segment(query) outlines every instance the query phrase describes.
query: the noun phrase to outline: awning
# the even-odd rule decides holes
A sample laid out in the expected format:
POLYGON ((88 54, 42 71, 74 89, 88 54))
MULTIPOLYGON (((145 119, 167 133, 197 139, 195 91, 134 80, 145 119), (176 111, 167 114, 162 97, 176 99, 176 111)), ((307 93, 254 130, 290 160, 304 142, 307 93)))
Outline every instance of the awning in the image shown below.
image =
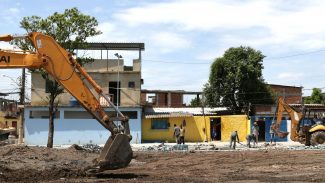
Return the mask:
POLYGON ((145 118, 148 119, 159 118, 163 118, 178 117, 191 117, 194 115, 190 113, 175 112, 173 113, 164 113, 156 114, 158 113, 152 114, 145 114, 145 118))

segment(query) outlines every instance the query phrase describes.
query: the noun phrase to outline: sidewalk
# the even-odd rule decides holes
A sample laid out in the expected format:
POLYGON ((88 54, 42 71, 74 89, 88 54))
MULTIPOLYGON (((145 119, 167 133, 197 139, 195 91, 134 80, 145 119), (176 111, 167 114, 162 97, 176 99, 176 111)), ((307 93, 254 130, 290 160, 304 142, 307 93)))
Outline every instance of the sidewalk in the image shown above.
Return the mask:
MULTIPOLYGON (((276 145, 270 145, 269 142, 259 142, 256 147, 249 148, 246 146, 246 142, 236 143, 236 150, 229 148, 229 142, 212 141, 212 142, 185 143, 185 145, 182 145, 174 143, 151 143, 135 144, 131 144, 132 150, 135 151, 151 151, 156 152, 154 151, 171 152, 169 151, 178 152, 183 152, 206 151, 246 151, 267 150, 321 150, 325 150, 325 144, 317 146, 306 146, 297 142, 277 142, 276 145)), ((94 151, 100 151, 104 144, 98 144, 100 145, 92 144, 80 145, 80 146, 94 151)), ((53 148, 63 149, 71 147, 71 145, 58 145, 53 148)))
POLYGON ((184 145, 178 145, 175 143, 153 143, 135 144, 131 144, 133 151, 180 151, 178 150, 185 151, 244 151, 251 150, 251 151, 255 150, 272 149, 295 150, 325 150, 325 145, 315 146, 311 146, 309 147, 304 145, 297 142, 279 142, 275 144, 277 145, 271 145, 267 142, 260 142, 257 146, 250 148, 246 147, 246 142, 237 143, 236 146, 236 150, 229 148, 229 142, 227 142, 213 141, 213 142, 191 143, 187 143, 183 146, 184 145))

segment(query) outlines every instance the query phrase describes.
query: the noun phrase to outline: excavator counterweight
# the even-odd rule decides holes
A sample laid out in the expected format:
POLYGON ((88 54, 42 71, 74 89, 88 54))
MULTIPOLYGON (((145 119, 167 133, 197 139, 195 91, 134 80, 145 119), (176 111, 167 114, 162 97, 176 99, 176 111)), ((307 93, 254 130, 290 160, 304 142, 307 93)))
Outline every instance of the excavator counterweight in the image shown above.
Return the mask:
MULTIPOLYGON (((69 53, 63 48, 51 37, 38 32, 31 32, 26 38, 30 39, 36 51, 35 52, 6 50, 0 50, 0 69, 9 68, 22 68, 43 69, 50 75, 72 95, 102 126, 110 131, 111 135, 107 141, 99 157, 95 166, 102 170, 124 168, 130 163, 133 154, 130 144, 131 136, 127 117, 122 114, 118 109, 103 92, 101 88, 75 60, 70 53, 69 53), (117 113, 119 117, 113 120, 109 118, 99 101, 99 97, 103 97, 117 113), (115 124, 114 121, 120 121, 125 130, 120 131, 115 124), (92 92, 88 85, 93 87, 95 92, 92 92)), ((16 38, 22 38, 22 36, 16 37, 9 35, 0 36, 0 41, 11 41, 16 38)))

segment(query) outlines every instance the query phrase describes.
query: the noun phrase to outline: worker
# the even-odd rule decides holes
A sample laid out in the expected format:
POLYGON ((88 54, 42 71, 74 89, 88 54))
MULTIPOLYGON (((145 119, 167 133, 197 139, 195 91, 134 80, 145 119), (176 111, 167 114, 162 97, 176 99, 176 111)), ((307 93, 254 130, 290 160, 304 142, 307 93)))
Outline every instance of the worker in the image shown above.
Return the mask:
POLYGON ((176 143, 176 144, 180 144, 180 137, 179 139, 180 135, 180 129, 175 123, 174 125, 174 131, 173 135, 175 139, 176 143))
POLYGON ((258 142, 259 131, 259 127, 257 121, 256 122, 255 120, 254 125, 252 128, 252 135, 253 135, 255 139, 254 140, 257 146, 258 142))
POLYGON ((233 131, 231 134, 230 139, 230 148, 231 148, 235 149, 236 147, 236 142, 237 140, 239 144, 239 139, 237 131, 233 131))
POLYGON ((251 148, 251 144, 250 144, 253 140, 254 142, 254 148, 255 146, 255 142, 256 144, 255 138, 253 134, 248 134, 246 137, 247 143, 247 147, 251 148))
POLYGON ((274 145, 276 143, 275 140, 275 134, 273 128, 272 130, 272 126, 276 125, 274 123, 273 121, 272 124, 271 124, 269 133, 270 135, 270 142, 271 146, 274 142, 274 145))
POLYGON ((182 124, 181 126, 180 124, 180 131, 179 140, 179 144, 185 144, 185 129, 182 124))

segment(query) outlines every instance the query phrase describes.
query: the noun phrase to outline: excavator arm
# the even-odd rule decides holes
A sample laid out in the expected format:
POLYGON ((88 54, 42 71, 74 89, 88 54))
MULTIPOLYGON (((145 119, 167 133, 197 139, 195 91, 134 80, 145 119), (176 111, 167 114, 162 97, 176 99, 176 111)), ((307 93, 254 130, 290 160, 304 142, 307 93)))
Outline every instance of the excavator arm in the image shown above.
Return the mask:
POLYGON ((273 123, 271 128, 275 131, 275 133, 278 137, 283 138, 287 136, 288 134, 288 132, 282 132, 279 130, 282 119, 283 112, 286 111, 289 115, 291 119, 291 134, 290 136, 291 140, 296 141, 297 141, 298 137, 297 126, 299 125, 299 121, 302 119, 302 113, 297 111, 291 107, 284 101, 283 97, 279 97, 277 102, 277 106, 276 115, 277 119, 275 123, 273 123))
MULTIPOLYGON (((107 169, 114 169, 126 167, 132 159, 132 150, 129 143, 131 138, 128 121, 128 118, 124 116, 103 92, 101 88, 76 61, 74 58, 51 37, 37 32, 33 32, 26 36, 32 43, 35 48, 35 52, 26 51, 0 50, 0 69, 16 68, 43 69, 68 91, 71 95, 75 97, 84 108, 104 127, 110 131, 111 135, 107 141, 97 161, 97 163, 102 170, 107 169), (109 117, 101 106, 99 101, 99 97, 104 97, 120 116, 114 120, 120 120, 126 132, 120 132, 114 123, 109 117), (95 92, 92 92, 88 85, 92 86, 95 92), (87 84, 84 80, 88 82, 87 84)), ((0 41, 10 41, 16 38, 10 35, 6 35, 4 36, 0 36, 0 41)))

